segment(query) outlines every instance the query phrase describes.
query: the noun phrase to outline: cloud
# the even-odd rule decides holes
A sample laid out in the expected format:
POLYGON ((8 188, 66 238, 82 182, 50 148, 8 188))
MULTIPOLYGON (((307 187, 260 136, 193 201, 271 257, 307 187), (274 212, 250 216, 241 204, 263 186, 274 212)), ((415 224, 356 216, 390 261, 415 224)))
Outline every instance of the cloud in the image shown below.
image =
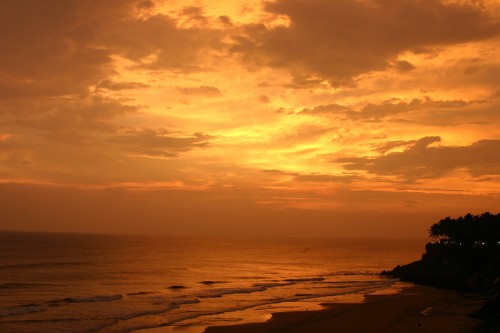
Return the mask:
POLYGON ((113 183, 136 183, 181 182, 189 180, 191 176, 188 172, 183 172, 197 163, 192 160, 187 161, 179 158, 163 158, 177 156, 190 150, 204 148, 209 145, 209 140, 206 135, 196 133, 192 135, 168 134, 161 135, 157 133, 153 134, 115 133, 97 133, 92 135, 87 133, 66 133, 67 139, 63 140, 65 133, 55 133, 57 140, 47 141, 47 139, 32 131, 27 131, 12 135, 9 139, 0 141, 0 181, 45 182, 45 183, 98 185, 113 183))
POLYGON ((196 27, 180 28, 178 20, 169 16, 161 14, 157 14, 143 19, 139 19, 132 17, 125 17, 119 22, 108 26, 106 30, 102 31, 99 37, 99 42, 107 47, 113 54, 117 54, 136 62, 138 67, 156 70, 167 70, 182 73, 202 71, 207 69, 210 50, 222 50, 221 36, 222 32, 206 27, 202 28, 196 27))
POLYGON ((426 112, 436 110, 450 109, 454 110, 466 107, 472 104, 482 103, 484 101, 474 101, 468 102, 461 100, 453 100, 435 101, 428 98, 424 100, 414 99, 409 102, 401 101, 397 102, 389 101, 378 104, 374 104, 370 103, 366 105, 358 112, 354 111, 345 113, 350 119, 359 119, 375 121, 379 121, 383 118, 412 112, 418 110, 425 110, 426 112))
POLYGON ((95 44, 95 36, 106 22, 115 21, 122 15, 131 9, 133 1, 118 1, 94 2, 95 7, 91 11, 92 3, 88 2, 47 0, 49 1, 22 0, 18 1, 0 1, 0 49, 0 98, 8 98, 86 93, 89 86, 113 73, 112 62, 109 51, 95 44))
POLYGON ((396 69, 401 72, 407 72, 412 70, 416 68, 414 65, 407 61, 403 60, 401 61, 394 61, 391 65, 396 69))
POLYGON ((406 52, 422 53, 438 47, 485 39, 498 36, 500 32, 500 24, 497 18, 487 10, 470 3, 445 2, 438 0, 369 0, 365 1, 341 0, 278 0, 266 3, 265 8, 269 14, 285 16, 289 18, 290 24, 271 27, 255 24, 245 26, 244 32, 233 37, 232 53, 241 54, 243 60, 251 66, 260 65, 287 69, 297 77, 306 77, 312 75, 328 81, 334 86, 351 84, 353 80, 361 74, 383 70, 392 66, 404 71, 411 70, 414 66, 398 56, 406 52))
MULTIPOLYGON (((279 149, 287 147, 296 147, 301 144, 317 142, 322 137, 336 131, 338 128, 327 124, 315 123, 300 123, 297 125, 288 127, 277 132, 272 136, 271 141, 272 144, 279 149)), ((314 151, 315 147, 310 149, 305 149, 308 151, 314 151)))
POLYGON ((335 104, 320 105, 315 107, 311 109, 309 108, 305 108, 301 111, 298 113, 303 114, 319 115, 340 114, 344 114, 349 111, 352 111, 349 107, 333 103, 335 104))
POLYGON ((355 181, 363 180, 363 177, 355 174, 325 174, 315 173, 303 174, 291 172, 287 172, 275 169, 266 169, 261 171, 266 174, 273 176, 289 176, 293 181, 300 182, 328 183, 351 183, 355 181))
POLYGON ((424 99, 415 98, 408 102, 398 99, 391 99, 378 104, 373 103, 369 103, 365 105, 358 110, 342 105, 334 103, 332 104, 319 105, 313 108, 305 108, 298 113, 304 115, 331 116, 345 118, 356 121, 360 120, 362 121, 379 122, 385 119, 390 119, 398 121, 404 120, 419 123, 424 123, 428 125, 453 125, 481 120, 487 120, 494 121, 493 115, 496 113, 490 110, 492 101, 480 100, 473 100, 469 101, 459 100, 433 100, 426 96, 424 99))
POLYGON ((354 181, 359 181, 364 179, 358 175, 348 174, 346 175, 342 174, 338 175, 326 174, 303 174, 294 176, 294 180, 300 182, 308 182, 331 183, 351 183, 354 181))
MULTIPOLYGON (((25 98, 32 96, 84 95, 89 93, 89 87, 94 86, 113 90, 143 87, 129 82, 118 83, 112 82, 109 78, 117 73, 114 64, 114 56, 119 55, 136 62, 137 66, 172 71, 189 71, 200 70, 205 65, 201 57, 202 51, 218 47, 218 32, 208 28, 180 28, 177 20, 167 15, 153 14, 154 3, 150 1, 133 0, 85 1, 69 0, 65 1, 55 0, 38 1, 34 0, 0 1, 0 85, 0 99, 25 98)), ((204 60, 209 52, 203 52, 204 60)))
POLYGON ((38 98, 24 103, 0 103, 0 125, 5 126, 19 126, 43 131, 51 134, 53 138, 64 133, 64 141, 72 134, 82 132, 113 132, 116 127, 112 121, 117 117, 136 112, 140 108, 125 104, 118 100, 97 95, 87 97, 81 98, 51 99, 38 98))
POLYGON ((139 154, 154 156, 171 157, 176 157, 179 153, 188 151, 197 148, 205 148, 210 146, 208 141, 214 137, 201 133, 195 133, 191 136, 178 136, 165 129, 159 129, 143 128, 145 129, 134 130, 130 130, 123 134, 117 135, 110 139, 111 142, 120 144, 129 150, 139 154))
POLYGON ((222 93, 218 88, 210 86, 200 86, 198 87, 178 87, 177 90, 183 94, 190 95, 201 95, 209 97, 215 97, 220 96, 223 94, 222 93))
POLYGON ((404 146, 408 146, 416 143, 416 140, 412 140, 410 141, 393 141, 387 142, 377 145, 377 146, 374 150, 379 152, 381 153, 385 153, 395 148, 398 148, 404 146))
POLYGON ((342 158, 334 161, 342 164, 346 170, 363 170, 369 173, 384 176, 399 176, 409 180, 438 178, 456 169, 465 169, 474 177, 480 177, 488 175, 500 175, 500 155, 495 153, 500 151, 500 140, 480 140, 468 146, 430 146, 441 141, 441 137, 425 137, 413 142, 403 142, 394 145, 403 145, 410 144, 410 147, 402 152, 394 152, 374 157, 366 157, 342 158))
POLYGON ((312 77, 308 75, 295 75, 290 83, 289 83, 284 86, 288 88, 301 89, 308 89, 316 87, 324 82, 324 79, 312 77))
POLYGON ((114 90, 121 90, 136 89, 140 89, 149 87, 149 85, 143 83, 137 82, 117 82, 107 79, 106 80, 102 80, 96 87, 97 90, 101 89, 114 90))

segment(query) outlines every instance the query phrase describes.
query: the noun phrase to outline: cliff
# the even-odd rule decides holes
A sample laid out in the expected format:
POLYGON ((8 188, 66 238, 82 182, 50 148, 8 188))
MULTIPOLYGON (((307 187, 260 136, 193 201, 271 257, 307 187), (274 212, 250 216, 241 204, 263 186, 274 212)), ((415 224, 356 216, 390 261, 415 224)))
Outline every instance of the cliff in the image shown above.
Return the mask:
POLYGON ((399 278, 404 281, 409 281, 421 284, 464 291, 471 291, 481 293, 485 293, 491 291, 494 282, 500 274, 500 246, 497 244, 477 244, 470 246, 464 246, 456 244, 435 244, 429 243, 426 247, 426 251, 421 260, 406 265, 400 266, 399 265, 389 272, 384 271, 382 274, 399 278))

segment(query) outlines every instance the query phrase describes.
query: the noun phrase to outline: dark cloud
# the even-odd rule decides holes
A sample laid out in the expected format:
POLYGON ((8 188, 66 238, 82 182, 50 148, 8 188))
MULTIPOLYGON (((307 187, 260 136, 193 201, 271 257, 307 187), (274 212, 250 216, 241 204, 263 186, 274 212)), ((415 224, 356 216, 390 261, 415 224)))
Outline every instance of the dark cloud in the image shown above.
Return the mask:
POLYGON ((136 153, 141 154, 154 156, 173 157, 177 156, 179 153, 188 151, 197 148, 205 148, 210 146, 208 141, 214 137, 201 133, 195 133, 191 136, 182 136, 176 135, 165 129, 156 129, 144 128, 146 129, 134 130, 130 130, 123 134, 114 136, 110 141, 123 145, 127 149, 136 153))
POLYGON ((381 153, 385 153, 388 151, 392 150, 392 149, 410 145, 416 143, 416 140, 412 140, 410 141, 393 141, 387 142, 377 145, 375 149, 374 150, 379 152, 381 153))
POLYGON ((407 52, 421 53, 429 50, 430 48, 484 39, 496 36, 500 33, 500 24, 494 15, 478 6, 467 3, 444 2, 439 0, 370 0, 364 1, 342 0, 277 0, 266 4, 265 8, 269 13, 288 17, 291 22, 289 26, 278 26, 270 28, 263 25, 249 25, 245 27, 245 32, 235 37, 232 52, 241 54, 244 61, 252 66, 266 65, 271 67, 288 69, 297 77, 312 75, 327 80, 334 86, 349 84, 359 75, 368 72, 384 70, 392 65, 401 70, 410 70, 413 66, 406 62, 397 62, 398 55, 407 52))
POLYGON ((274 169, 265 169, 260 171, 266 174, 273 175, 294 175, 294 173, 285 172, 280 170, 274 169))
MULTIPOLYGON (((178 27, 178 21, 166 15, 151 15, 150 11, 155 4, 151 1, 129 0, 90 1, 67 0, 19 0, 19 1, 0 1, 0 86, 0 99, 24 98, 34 96, 84 95, 89 93, 89 87, 100 84, 103 89, 127 89, 139 87, 130 83, 112 83, 109 79, 115 72, 112 56, 119 55, 131 59, 143 67, 176 71, 193 71, 202 68, 199 56, 204 48, 217 48, 218 39, 210 29, 178 27), (152 59, 144 60, 152 55, 152 59)), ((191 18, 197 13, 186 9, 191 18)))
POLYGON ((409 102, 398 99, 393 99, 385 101, 379 104, 370 103, 365 105, 359 110, 355 110, 346 106, 335 104, 320 105, 313 108, 306 108, 298 113, 303 114, 323 116, 335 116, 355 120, 378 122, 384 119, 389 118, 399 121, 403 121, 405 116, 413 116, 410 121, 434 125, 453 125, 459 123, 477 121, 480 119, 488 119, 493 120, 492 115, 493 111, 487 101, 483 100, 474 100, 470 101, 458 100, 433 100, 427 97, 423 99, 414 99, 409 102))
MULTIPOLYGON (((440 88, 455 88, 458 81, 463 86, 468 86, 472 88, 479 86, 495 87, 500 85, 500 65, 498 62, 498 56, 497 51, 492 51, 488 58, 470 58, 466 57, 457 59, 449 64, 438 72, 440 88)), ((498 50, 500 46, 497 41, 497 43, 490 46, 493 50, 498 50)))
POLYGON ((197 23, 206 24, 209 22, 209 18, 205 15, 203 8, 198 6, 187 6, 182 9, 181 14, 186 18, 188 22, 193 23, 197 23))
POLYGON ((138 107, 124 104, 121 101, 96 95, 85 98, 47 99, 38 99, 21 103, 16 102, 14 103, 5 102, 0 104, 0 125, 7 126, 19 126, 39 130, 46 132, 52 133, 52 137, 57 137, 58 134, 67 133, 101 131, 109 132, 114 130, 115 126, 112 121, 117 117, 138 111, 138 107))
MULTIPOLYGON (((106 92, 149 87, 144 83, 115 81, 116 74, 113 56, 119 55, 136 62, 136 66, 175 71, 193 70, 200 65, 198 56, 203 48, 214 46, 211 29, 181 28, 177 20, 167 15, 153 14, 154 2, 141 0, 82 1, 78 0, 21 0, 17 1, 0 1, 0 96, 0 125, 17 131, 14 127, 34 129, 53 140, 69 142, 77 140, 82 143, 83 137, 95 137, 97 131, 112 136, 117 128, 116 119, 140 109, 127 101, 103 97, 106 92)), ((221 94, 216 88, 203 86, 183 92, 210 95, 221 94)), ((183 17, 194 19, 203 13, 193 7, 184 9, 183 17)))
POLYGON ((226 16, 220 16, 219 19, 220 22, 225 25, 230 27, 230 26, 234 25, 233 24, 231 20, 230 17, 226 16))
POLYGON ((320 105, 313 108, 312 109, 308 108, 303 109, 300 113, 303 114, 324 115, 333 114, 344 114, 348 111, 352 111, 349 107, 338 104, 328 104, 326 105, 320 105))
POLYGON ((399 122, 408 122, 430 126, 453 126, 463 124, 490 124, 500 121, 500 117, 498 110, 500 104, 500 100, 491 99, 487 100, 472 100, 468 101, 460 100, 433 100, 427 97, 423 99, 414 99, 410 102, 400 101, 390 101, 379 104, 369 104, 365 106, 359 111, 354 111, 346 112, 346 116, 353 120, 363 120, 377 122, 384 120, 389 120, 399 122))
POLYGON ((389 101, 378 104, 372 104, 372 103, 365 105, 359 112, 353 111, 345 113, 349 118, 356 119, 360 119, 378 121, 386 117, 398 115, 418 110, 430 111, 440 109, 456 109, 463 108, 474 103, 480 103, 481 101, 466 102, 461 100, 455 100, 435 101, 427 98, 426 100, 414 99, 409 102, 401 101, 397 102, 389 101))
MULTIPOLYGON (((374 157, 348 158, 337 159, 335 162, 343 164, 346 170, 363 170, 373 174, 388 176, 394 175, 403 177, 408 180, 412 180, 428 178, 438 178, 456 169, 465 169, 474 177, 480 177, 488 175, 500 175, 500 155, 495 152, 500 151, 500 140, 480 140, 468 146, 430 146, 441 141, 440 137, 425 137, 411 143, 409 147, 402 152, 394 152, 374 157)), ((409 141, 393 145, 408 145, 409 141)))
POLYGON ((261 104, 262 103, 266 104, 270 102, 270 100, 268 96, 266 95, 263 95, 259 96, 258 100, 261 104))
POLYGON ((397 70, 401 72, 407 72, 412 70, 416 68, 414 65, 407 61, 396 61, 391 64, 391 65, 397 70))
POLYGON ((205 27, 192 27, 180 28, 178 20, 164 14, 159 14, 143 19, 139 19, 132 17, 125 17, 121 21, 102 30, 98 41, 114 54, 118 54, 136 62, 138 67, 156 70, 166 70, 185 73, 206 70, 208 65, 207 61, 210 50, 220 50, 223 46, 221 41, 222 32, 205 27))
POLYGON ((222 93, 218 88, 210 86, 200 86, 198 87, 178 87, 177 89, 180 93, 190 95, 201 95, 209 97, 214 97, 223 95, 222 94, 222 93))
POLYGON ((297 76, 297 75, 293 77, 291 82, 285 85, 285 87, 297 89, 308 89, 316 87, 324 82, 324 80, 319 78, 315 78, 310 76, 297 76))
POLYGON ((85 94, 89 86, 113 73, 112 62, 109 51, 95 44, 95 38, 101 28, 110 22, 115 22, 132 10, 135 1, 127 0, 123 1, 113 0, 104 2, 65 0, 49 0, 45 1, 27 0, 0 1, 0 66, 0 98, 5 98, 70 94, 85 94))
POLYGON ((137 89, 146 88, 150 86, 148 85, 143 83, 135 82, 117 82, 110 80, 107 79, 100 82, 99 83, 96 87, 97 90, 101 89, 114 90, 118 90, 137 89))

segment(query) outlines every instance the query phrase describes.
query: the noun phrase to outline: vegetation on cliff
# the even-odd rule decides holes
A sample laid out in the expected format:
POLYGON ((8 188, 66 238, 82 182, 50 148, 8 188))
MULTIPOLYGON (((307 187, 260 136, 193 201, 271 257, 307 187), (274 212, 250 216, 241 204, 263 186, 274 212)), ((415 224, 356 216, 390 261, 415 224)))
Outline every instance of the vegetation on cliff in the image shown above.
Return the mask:
POLYGON ((454 219, 447 217, 432 225, 429 231, 430 236, 435 239, 439 239, 440 243, 445 243, 458 245, 466 247, 477 246, 496 246, 500 245, 500 214, 494 215, 488 212, 475 216, 470 214, 454 219))
POLYGON ((479 292, 486 292, 491 290, 494 282, 500 275, 500 214, 492 214, 487 212, 480 215, 473 215, 469 214, 455 219, 448 217, 443 219, 431 226, 429 233, 434 240, 426 245, 426 251, 423 255, 421 260, 402 266, 398 266, 391 271, 383 273, 407 281, 440 287, 479 292))

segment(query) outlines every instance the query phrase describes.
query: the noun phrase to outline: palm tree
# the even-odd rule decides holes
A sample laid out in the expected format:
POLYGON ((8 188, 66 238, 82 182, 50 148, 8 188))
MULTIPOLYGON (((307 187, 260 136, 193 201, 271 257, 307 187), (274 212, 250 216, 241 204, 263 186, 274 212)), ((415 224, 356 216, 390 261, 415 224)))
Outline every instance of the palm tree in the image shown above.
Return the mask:
POLYGON ((486 212, 481 215, 466 214, 465 216, 454 219, 447 217, 432 225, 429 230, 430 237, 442 240, 446 239, 466 246, 470 246, 479 242, 484 242, 493 245, 500 245, 500 214, 494 215, 488 212, 486 212))

